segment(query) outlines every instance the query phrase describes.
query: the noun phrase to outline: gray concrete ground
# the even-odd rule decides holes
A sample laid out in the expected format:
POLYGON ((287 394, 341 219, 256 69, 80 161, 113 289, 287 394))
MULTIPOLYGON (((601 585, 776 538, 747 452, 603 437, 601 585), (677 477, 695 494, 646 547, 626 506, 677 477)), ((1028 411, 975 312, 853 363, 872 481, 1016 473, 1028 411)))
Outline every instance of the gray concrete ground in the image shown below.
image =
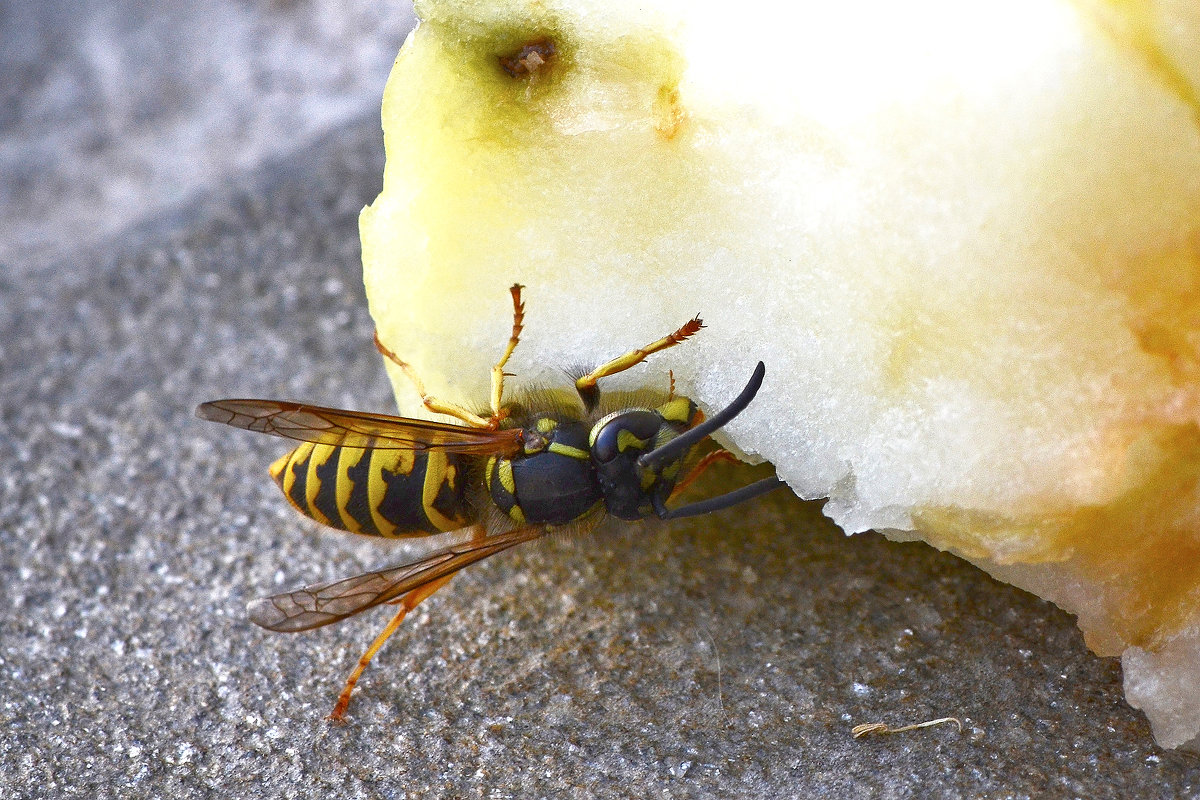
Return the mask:
MULTIPOLYGON (((1200 797, 1200 764, 1192 757, 1155 748, 1146 721, 1122 701, 1119 664, 1088 654, 1069 616, 942 553, 869 535, 846 539, 810 504, 780 495, 725 514, 672 524, 606 528, 594 536, 527 546, 469 570, 414 615, 368 671, 345 727, 323 720, 346 673, 386 618, 386 611, 307 635, 270 635, 245 621, 243 604, 256 596, 402 559, 419 546, 381 544, 318 529, 290 512, 264 472, 282 448, 276 441, 193 420, 196 402, 228 395, 304 398, 330 405, 387 411, 392 408, 359 281, 356 211, 377 193, 383 160, 375 110, 367 102, 358 111, 333 114, 289 147, 261 146, 247 165, 229 156, 208 180, 179 162, 180 192, 119 172, 128 159, 69 150, 81 163, 56 168, 84 182, 37 190, 68 205, 126 180, 142 200, 87 226, 49 200, 37 220, 13 210, 43 194, 0 193, 5 242, 0 288, 0 601, 9 611, 0 629, 0 796, 25 798, 200 797, 1009 797, 1200 797), (897 725, 942 716, 959 716, 965 724, 854 741, 851 726, 877 720, 897 725)), ((9 116, 0 145, 8 164, 49 158, 38 125, 9 116)), ((105 127, 103 108, 65 109, 59 134, 105 127)), ((316 3, 233 9, 258 20, 312 12, 316 3)), ((54 93, 32 70, 23 89, 26 104, 54 93)), ((237 116, 253 92, 218 109, 176 111, 237 116)), ((14 25, 14 7, 0 6, 0 24, 14 25)), ((709 487, 740 479, 730 471, 709 487)))

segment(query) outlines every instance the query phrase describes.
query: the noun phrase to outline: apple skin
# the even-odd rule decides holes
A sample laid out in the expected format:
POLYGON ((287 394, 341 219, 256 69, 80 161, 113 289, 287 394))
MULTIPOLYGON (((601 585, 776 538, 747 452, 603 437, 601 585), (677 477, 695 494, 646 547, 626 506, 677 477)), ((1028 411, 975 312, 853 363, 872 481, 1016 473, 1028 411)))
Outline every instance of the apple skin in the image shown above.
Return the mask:
MULTIPOLYGON (((1196 3, 1022 2, 790 4, 743 3, 735 15, 717 4, 429 2, 397 60, 382 103, 387 159, 382 194, 361 216, 364 280, 381 339, 417 367, 433 394, 478 407, 511 324, 506 288, 526 284, 527 317, 510 384, 566 383, 561 369, 596 364, 664 335, 700 311, 708 328, 692 340, 610 381, 615 388, 665 387, 669 367, 683 392, 711 410, 735 395, 759 358, 769 367, 761 396, 725 433, 732 448, 771 461, 800 497, 829 497, 825 512, 850 533, 872 528, 946 549, 1075 613, 1094 651, 1123 656, 1129 700, 1146 711, 1163 746, 1184 746, 1200 728, 1200 589, 1200 28, 1196 3)), ((401 373, 389 365, 402 412, 420 415, 420 401, 401 373)))

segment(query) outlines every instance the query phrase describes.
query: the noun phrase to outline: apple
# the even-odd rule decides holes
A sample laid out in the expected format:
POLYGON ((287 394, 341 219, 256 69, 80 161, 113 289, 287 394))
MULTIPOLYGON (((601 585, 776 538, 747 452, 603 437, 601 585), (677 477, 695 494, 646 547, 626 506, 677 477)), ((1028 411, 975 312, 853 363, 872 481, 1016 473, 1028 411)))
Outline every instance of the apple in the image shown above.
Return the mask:
MULTIPOLYGON (((512 324, 506 287, 525 283, 528 308, 522 342, 507 368, 525 381, 563 382, 560 367, 601 362, 666 334, 700 311, 708 328, 688 342, 610 380, 615 387, 664 386, 668 367, 684 393, 711 410, 735 396, 760 358, 768 367, 760 397, 724 432, 737 451, 769 460, 800 497, 829 497, 826 512, 849 533, 872 529, 946 549, 1073 612, 1096 653, 1122 656, 1129 701, 1146 711, 1163 746, 1194 745, 1200 732, 1200 72, 1200 5, 1187 0, 1134 3, 1056 0, 770 3, 425 0, 416 5, 421 21, 398 56, 382 102, 387 159, 382 193, 361 215, 365 284, 381 340, 415 366, 434 395, 477 407, 512 324)), ((389 363, 402 411, 420 415, 422 405, 404 376, 389 363)))

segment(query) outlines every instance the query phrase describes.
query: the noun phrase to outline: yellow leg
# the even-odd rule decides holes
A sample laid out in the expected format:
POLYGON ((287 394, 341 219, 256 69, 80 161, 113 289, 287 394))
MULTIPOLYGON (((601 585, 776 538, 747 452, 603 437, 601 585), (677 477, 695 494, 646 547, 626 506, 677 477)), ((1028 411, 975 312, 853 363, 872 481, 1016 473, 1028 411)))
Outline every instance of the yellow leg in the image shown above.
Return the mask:
POLYGON ((451 573, 413 590, 402 596, 399 602, 400 609, 359 660, 358 664, 347 680, 328 719, 335 722, 344 722, 344 717, 349 705, 352 693, 358 680, 372 659, 388 639, 398 628, 408 613, 443 586, 456 574, 451 573))
POLYGON ((376 332, 374 336, 374 343, 379 352, 403 370, 420 396, 425 407, 431 411, 455 417, 471 427, 482 428, 492 427, 491 422, 458 405, 443 402, 431 396, 426 391, 423 382, 411 364, 402 360, 391 350, 384 345, 376 332))
POLYGON ((493 428, 507 414, 501 407, 505 374, 503 369, 519 342, 519 338, 523 328, 524 306, 521 296, 522 285, 518 283, 509 288, 513 303, 513 325, 508 344, 503 354, 492 370, 492 388, 491 403, 493 428))
POLYGON ((501 407, 505 373, 503 369, 518 343, 523 326, 524 304, 521 299, 522 284, 515 284, 509 289, 513 299, 514 317, 512 330, 506 349, 498 362, 492 369, 491 418, 484 418, 459 405, 443 402, 428 394, 421 379, 412 365, 402 359, 382 342, 376 330, 373 341, 378 351, 401 369, 413 384, 426 408, 434 412, 454 417, 471 427, 497 429, 500 421, 506 417, 508 412, 501 407))
POLYGON ((668 498, 668 502, 672 501, 703 473, 709 467, 716 462, 721 461, 736 463, 738 459, 728 450, 721 449, 710 452, 706 455, 676 484, 668 498))
POLYGON ((594 396, 596 383, 600 379, 626 370, 645 360, 649 355, 679 344, 694 334, 704 326, 699 317, 691 320, 673 333, 646 346, 629 352, 608 362, 576 380, 577 391, 584 397, 594 396))

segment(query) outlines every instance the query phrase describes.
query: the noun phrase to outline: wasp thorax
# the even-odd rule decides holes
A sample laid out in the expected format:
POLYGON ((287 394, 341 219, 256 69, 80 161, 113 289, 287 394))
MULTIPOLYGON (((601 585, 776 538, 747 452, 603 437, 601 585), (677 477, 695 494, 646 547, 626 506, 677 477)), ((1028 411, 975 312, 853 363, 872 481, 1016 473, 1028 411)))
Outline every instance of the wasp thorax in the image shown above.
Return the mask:
POLYGON ((544 434, 535 430, 529 429, 525 429, 522 443, 522 450, 525 455, 532 455, 544 451, 550 443, 550 439, 544 434))
POLYGON ((588 430, 584 423, 539 417, 523 430, 525 443, 522 454, 511 457, 494 457, 489 460, 486 473, 487 487, 494 503, 512 519, 521 524, 564 524, 583 517, 603 500, 588 447, 588 430))

